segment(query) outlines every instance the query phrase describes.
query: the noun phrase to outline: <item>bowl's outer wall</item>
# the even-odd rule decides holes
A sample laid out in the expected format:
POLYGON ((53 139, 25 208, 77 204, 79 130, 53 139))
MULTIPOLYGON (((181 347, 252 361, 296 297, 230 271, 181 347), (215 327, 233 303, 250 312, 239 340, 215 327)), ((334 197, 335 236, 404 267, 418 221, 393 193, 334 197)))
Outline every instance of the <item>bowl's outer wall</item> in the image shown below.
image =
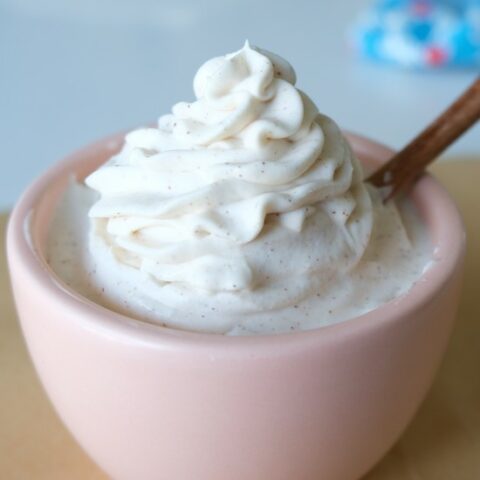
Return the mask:
POLYGON ((14 291, 27 344, 43 384, 61 417, 87 452, 115 479, 231 480, 284 480, 353 479, 370 467, 396 439, 409 421, 431 382, 448 339, 458 295, 459 275, 451 280, 432 302, 414 316, 362 335, 309 345, 304 349, 281 356, 247 356, 240 360, 217 360, 207 354, 192 355, 159 348, 146 348, 141 344, 110 339, 108 333, 83 328, 75 312, 61 311, 48 299, 37 295, 22 273, 17 271, 13 276, 14 291))
POLYGON ((428 390, 447 344, 459 297, 462 266, 461 260, 440 290, 414 314, 400 315, 392 321, 346 330, 337 335, 312 335, 310 339, 285 349, 246 347, 237 355, 216 355, 219 350, 174 348, 169 344, 143 342, 139 338, 117 335, 103 325, 94 326, 83 319, 85 310, 76 309, 39 289, 15 244, 15 233, 9 230, 8 257, 15 299, 22 327, 32 359, 46 391, 62 419, 83 447, 108 474, 119 480, 157 479, 180 480, 354 480, 370 468, 401 434, 428 390))

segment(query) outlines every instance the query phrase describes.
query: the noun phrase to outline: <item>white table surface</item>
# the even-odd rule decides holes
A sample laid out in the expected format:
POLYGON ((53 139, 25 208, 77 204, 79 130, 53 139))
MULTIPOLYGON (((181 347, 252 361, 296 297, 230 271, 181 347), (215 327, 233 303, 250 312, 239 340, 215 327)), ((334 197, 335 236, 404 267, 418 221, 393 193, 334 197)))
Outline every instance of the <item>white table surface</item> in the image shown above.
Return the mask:
MULTIPOLYGON (((32 179, 51 164, 72 150, 108 133, 142 124, 168 111, 173 103, 193 98, 191 85, 194 72, 205 59, 240 48, 247 37, 253 43, 280 54, 289 60, 297 71, 298 85, 312 97, 321 111, 333 117, 343 127, 378 139, 398 148, 436 115, 474 78, 475 72, 416 73, 383 68, 358 61, 352 55, 345 40, 348 25, 368 0, 202 0, 0 0, 0 138, 1 142, 0 209, 8 208, 32 179)), ((480 154, 480 127, 475 127, 447 152, 446 156, 480 154)))

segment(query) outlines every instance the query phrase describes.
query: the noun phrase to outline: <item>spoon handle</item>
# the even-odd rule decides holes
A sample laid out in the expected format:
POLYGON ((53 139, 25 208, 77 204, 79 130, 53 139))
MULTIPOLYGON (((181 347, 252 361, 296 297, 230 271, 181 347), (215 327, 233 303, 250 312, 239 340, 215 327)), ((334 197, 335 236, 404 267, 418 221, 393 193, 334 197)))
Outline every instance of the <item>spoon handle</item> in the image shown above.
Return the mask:
POLYGON ((392 187, 387 198, 391 198, 399 192, 409 187, 432 161, 468 129, 480 119, 480 76, 474 83, 452 104, 422 132, 386 163, 369 177, 366 181, 378 187, 392 187))

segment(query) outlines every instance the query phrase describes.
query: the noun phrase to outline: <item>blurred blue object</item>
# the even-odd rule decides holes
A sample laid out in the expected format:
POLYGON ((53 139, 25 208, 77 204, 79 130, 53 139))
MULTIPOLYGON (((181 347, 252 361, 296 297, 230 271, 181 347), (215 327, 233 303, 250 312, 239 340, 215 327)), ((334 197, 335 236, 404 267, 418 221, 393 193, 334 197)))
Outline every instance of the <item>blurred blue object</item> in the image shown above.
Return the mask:
POLYGON ((360 17, 354 27, 353 38, 355 48, 366 58, 386 63, 412 68, 467 67, 480 67, 480 0, 379 0, 360 17))

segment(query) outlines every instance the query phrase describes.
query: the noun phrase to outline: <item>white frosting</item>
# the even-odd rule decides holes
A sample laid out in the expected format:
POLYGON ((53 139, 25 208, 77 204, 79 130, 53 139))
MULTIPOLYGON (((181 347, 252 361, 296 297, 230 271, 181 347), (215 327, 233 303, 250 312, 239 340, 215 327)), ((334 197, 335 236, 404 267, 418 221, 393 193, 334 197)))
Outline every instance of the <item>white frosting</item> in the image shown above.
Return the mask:
MULTIPOLYGON (((95 273, 89 276, 89 289, 106 291, 102 302, 140 317, 182 328, 205 331, 230 332, 247 323, 249 331, 262 331, 252 319, 260 316, 293 308, 310 297, 325 295, 356 268, 371 242, 374 214, 371 197, 362 181, 362 172, 348 144, 333 121, 320 114, 310 99, 295 87, 295 73, 289 64, 274 54, 247 45, 240 51, 208 61, 198 71, 194 80, 195 102, 175 104, 171 114, 160 117, 157 128, 144 128, 128 133, 122 150, 86 179, 85 183, 99 193, 89 213, 93 223, 89 243, 90 260, 84 259, 84 264, 95 265, 95 273)), ((394 227, 402 229, 400 217, 393 207, 394 227)), ((397 246, 402 249, 408 242, 404 232, 397 246)))
MULTIPOLYGON (((255 300, 257 309, 272 308, 297 301, 310 293, 311 276, 326 277, 334 271, 350 269, 358 260, 367 246, 372 226, 371 202, 362 183, 357 163, 339 130, 331 120, 321 116, 307 96, 294 87, 295 75, 291 67, 277 56, 253 49, 247 44, 238 52, 206 62, 196 74, 193 85, 198 101, 174 105, 173 113, 159 118, 158 128, 141 129, 128 134, 123 151, 86 179, 86 184, 101 193, 101 197, 89 213, 96 221, 95 235, 111 247, 118 261, 150 274, 169 291, 195 290, 195 294, 262 290, 255 300), (290 284, 294 278, 302 287, 289 299, 275 292, 287 280, 290 284), (266 259, 262 235, 275 245, 275 254, 266 259), (278 263, 293 254, 297 260, 287 267, 278 263), (318 261, 313 263, 306 259, 313 249, 318 252, 318 261)), ((91 248, 97 249, 95 239, 91 248)))

